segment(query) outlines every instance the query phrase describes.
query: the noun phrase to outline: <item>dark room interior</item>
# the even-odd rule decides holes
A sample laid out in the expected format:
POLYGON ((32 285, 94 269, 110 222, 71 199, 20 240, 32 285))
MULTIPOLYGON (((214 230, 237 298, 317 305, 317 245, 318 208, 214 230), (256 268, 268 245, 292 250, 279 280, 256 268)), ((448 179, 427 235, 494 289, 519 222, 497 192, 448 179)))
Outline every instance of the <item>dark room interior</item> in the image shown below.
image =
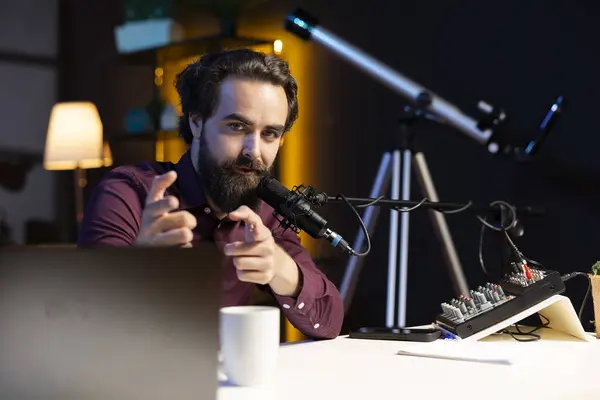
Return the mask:
MULTIPOLYGON (((317 41, 302 39, 283 28, 286 15, 299 7, 312 13, 323 28, 475 118, 483 113, 477 106, 482 101, 505 112, 501 136, 507 143, 523 147, 540 134, 540 127, 558 96, 563 98, 561 109, 537 153, 527 159, 513 154, 493 154, 488 147, 450 125, 419 118, 409 127, 416 149, 425 156, 440 202, 486 205, 500 200, 521 208, 543 209, 541 213, 518 213, 522 232, 514 241, 524 255, 559 273, 588 272, 600 256, 595 228, 600 226, 600 169, 596 157, 600 137, 595 134, 598 103, 595 99, 600 58, 596 51, 600 5, 590 1, 533 0, 498 4, 469 0, 450 2, 441 0, 348 2, 339 0, 255 1, 226 2, 182 0, 146 2, 172 6, 173 19, 184 29, 185 44, 129 53, 118 50, 117 29, 127 21, 136 2, 109 0, 101 2, 68 0, 32 1, 7 3, 8 13, 0 17, 0 76, 5 89, 0 96, 0 120, 5 123, 0 142, 0 243, 21 246, 74 246, 78 239, 74 170, 45 170, 43 163, 46 136, 52 105, 63 102, 89 102, 96 105, 111 163, 85 171, 84 206, 105 174, 117 166, 151 160, 176 162, 186 149, 175 126, 165 127, 166 104, 180 111, 173 80, 187 62, 209 52, 231 47, 248 47, 272 52, 275 39, 283 46, 277 53, 287 60, 299 86, 300 118, 281 146, 274 174, 288 188, 304 183, 330 196, 369 198, 383 154, 398 147, 403 109, 413 101, 317 41), (150 120, 138 120, 144 109, 150 120)), ((455 296, 452 280, 428 211, 421 209, 410 212, 406 290, 406 326, 428 325, 441 310, 440 304, 455 296)), ((390 209, 381 206, 376 228, 370 237, 372 248, 362 264, 350 307, 346 312, 342 332, 385 324, 390 226, 390 209)), ((469 287, 476 287, 499 278, 506 249, 503 234, 486 228, 482 244, 483 270, 480 259, 481 222, 474 211, 444 215, 469 287)), ((302 232, 302 241, 319 267, 339 289, 351 256, 302 232)), ((353 243, 361 225, 346 205, 333 201, 318 211, 335 231, 353 243)), ((579 312, 589 283, 587 279, 579 278, 567 281, 565 294, 579 312)), ((585 331, 594 331, 594 308, 589 295, 581 319, 585 331)), ((410 200, 420 201, 423 197, 414 168, 411 175, 410 200)), ((288 325, 281 341, 293 341, 303 338, 288 325)))

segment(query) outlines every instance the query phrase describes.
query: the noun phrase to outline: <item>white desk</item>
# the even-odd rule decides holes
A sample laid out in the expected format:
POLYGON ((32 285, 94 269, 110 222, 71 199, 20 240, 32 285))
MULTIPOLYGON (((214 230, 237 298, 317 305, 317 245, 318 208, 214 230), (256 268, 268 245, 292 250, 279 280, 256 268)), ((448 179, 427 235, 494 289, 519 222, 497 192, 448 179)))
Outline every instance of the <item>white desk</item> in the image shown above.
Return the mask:
POLYGON ((456 361, 398 355, 396 351, 424 344, 407 342, 359 340, 340 337, 334 340, 283 345, 280 352, 279 371, 275 386, 259 388, 244 388, 230 386, 224 381, 218 391, 218 400, 265 400, 269 399, 286 400, 304 400, 437 399, 491 399, 600 400, 600 341, 584 342, 551 330, 543 329, 541 340, 534 342, 518 342, 507 335, 495 335, 468 345, 472 356, 473 344, 510 360, 511 365, 499 365, 475 362, 456 361))

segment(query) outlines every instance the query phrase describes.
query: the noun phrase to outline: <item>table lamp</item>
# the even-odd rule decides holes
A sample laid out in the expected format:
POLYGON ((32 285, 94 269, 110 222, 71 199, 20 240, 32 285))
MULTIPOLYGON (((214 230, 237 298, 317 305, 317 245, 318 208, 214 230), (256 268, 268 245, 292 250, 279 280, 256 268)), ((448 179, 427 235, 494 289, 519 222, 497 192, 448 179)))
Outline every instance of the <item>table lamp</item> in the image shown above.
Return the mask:
POLYGON ((49 170, 74 170, 76 219, 79 226, 82 219, 84 210, 83 191, 86 184, 85 169, 96 168, 112 164, 112 159, 108 145, 103 142, 103 126, 96 107, 92 102, 63 102, 54 105, 50 116, 44 155, 44 169, 49 170))

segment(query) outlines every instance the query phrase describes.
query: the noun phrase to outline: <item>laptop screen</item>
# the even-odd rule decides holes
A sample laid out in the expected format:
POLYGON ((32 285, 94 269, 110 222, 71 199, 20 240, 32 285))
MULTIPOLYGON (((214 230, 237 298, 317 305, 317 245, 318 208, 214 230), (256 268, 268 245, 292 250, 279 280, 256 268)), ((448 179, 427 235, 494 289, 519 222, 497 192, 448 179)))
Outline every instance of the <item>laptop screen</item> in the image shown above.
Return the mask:
POLYGON ((213 244, 208 243, 193 249, 158 248, 146 249, 120 248, 88 249, 38 249, 0 250, 0 399, 51 399, 80 398, 91 399, 216 398, 218 358, 218 324, 220 301, 221 255, 213 244))

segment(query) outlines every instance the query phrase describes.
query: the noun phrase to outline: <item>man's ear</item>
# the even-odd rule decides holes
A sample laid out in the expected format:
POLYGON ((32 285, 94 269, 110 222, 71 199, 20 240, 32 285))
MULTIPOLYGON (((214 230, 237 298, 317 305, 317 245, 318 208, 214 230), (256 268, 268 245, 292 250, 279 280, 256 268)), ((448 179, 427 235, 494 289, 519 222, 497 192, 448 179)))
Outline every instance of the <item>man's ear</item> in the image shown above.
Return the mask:
POLYGON ((203 130, 203 122, 200 116, 194 114, 190 114, 188 118, 188 122, 192 133, 195 139, 199 139, 203 130))

